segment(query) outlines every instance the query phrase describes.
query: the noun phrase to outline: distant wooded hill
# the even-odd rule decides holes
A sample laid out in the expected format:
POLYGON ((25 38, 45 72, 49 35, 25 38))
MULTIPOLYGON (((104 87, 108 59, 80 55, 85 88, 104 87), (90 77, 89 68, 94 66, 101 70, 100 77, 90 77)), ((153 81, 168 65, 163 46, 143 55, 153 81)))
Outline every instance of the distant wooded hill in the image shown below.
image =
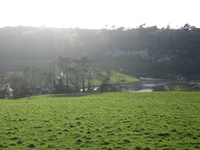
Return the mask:
POLYGON ((147 27, 140 26, 139 28, 125 29, 123 27, 111 30, 105 29, 94 30, 90 29, 68 28, 42 28, 18 26, 19 27, 5 27, 0 29, 0 60, 5 61, 16 60, 55 59, 59 56, 64 56, 78 58, 86 56, 91 60, 100 60, 105 57, 105 53, 108 51, 120 50, 127 51, 138 51, 148 49, 149 63, 156 64, 158 68, 166 67, 173 70, 177 69, 181 72, 189 72, 198 74, 200 66, 200 28, 196 28, 187 24, 185 26, 179 29, 173 29, 167 28, 159 29, 155 26, 147 27))

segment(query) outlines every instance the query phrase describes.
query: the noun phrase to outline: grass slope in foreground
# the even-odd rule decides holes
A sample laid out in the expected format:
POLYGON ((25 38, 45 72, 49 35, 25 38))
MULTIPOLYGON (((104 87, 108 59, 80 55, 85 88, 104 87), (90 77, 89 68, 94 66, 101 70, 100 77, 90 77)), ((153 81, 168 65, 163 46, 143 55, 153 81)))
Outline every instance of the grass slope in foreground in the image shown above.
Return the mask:
POLYGON ((88 95, 79 94, 65 95, 52 95, 31 97, 30 99, 26 98, 17 100, 0 100, 0 149, 12 150, 15 149, 61 149, 70 149, 74 150, 81 149, 95 150, 102 149, 125 149, 129 150, 133 149, 152 150, 158 149, 167 150, 177 150, 200 149, 200 93, 194 92, 163 92, 141 93, 122 93, 108 93, 88 95))

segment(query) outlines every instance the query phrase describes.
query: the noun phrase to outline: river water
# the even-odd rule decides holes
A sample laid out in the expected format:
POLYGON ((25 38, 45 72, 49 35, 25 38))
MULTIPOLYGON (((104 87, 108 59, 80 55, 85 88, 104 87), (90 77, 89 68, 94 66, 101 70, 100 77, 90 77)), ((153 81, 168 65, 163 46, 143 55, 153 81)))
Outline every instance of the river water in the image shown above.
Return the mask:
POLYGON ((166 85, 173 83, 177 83, 177 81, 176 80, 168 79, 153 78, 139 77, 140 81, 137 82, 127 83, 120 85, 120 89, 122 89, 122 91, 131 92, 145 92, 162 91, 166 91, 164 87, 166 85))
MULTIPOLYGON (((146 92, 161 91, 165 91, 167 90, 163 87, 166 85, 171 84, 189 83, 193 82, 199 84, 200 84, 200 81, 198 80, 182 82, 176 80, 170 79, 154 78, 143 77, 139 77, 140 81, 137 82, 125 83, 119 85, 119 89, 124 92, 146 92)), ((94 91, 96 91, 100 88, 98 87, 96 87, 95 86, 94 91)))

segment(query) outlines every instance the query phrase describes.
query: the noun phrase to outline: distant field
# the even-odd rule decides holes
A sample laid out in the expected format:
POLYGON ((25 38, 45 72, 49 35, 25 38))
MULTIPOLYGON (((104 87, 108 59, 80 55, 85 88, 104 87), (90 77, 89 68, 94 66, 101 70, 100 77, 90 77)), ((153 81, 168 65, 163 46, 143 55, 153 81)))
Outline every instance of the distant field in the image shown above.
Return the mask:
POLYGON ((120 93, 84 94, 56 95, 39 96, 15 100, 0 100, 0 149, 5 150, 34 149, 46 150, 44 149, 61 150, 65 149, 72 150, 96 150, 100 149, 111 150, 157 150, 191 150, 200 149, 200 93, 196 92, 158 92, 136 93, 120 93))

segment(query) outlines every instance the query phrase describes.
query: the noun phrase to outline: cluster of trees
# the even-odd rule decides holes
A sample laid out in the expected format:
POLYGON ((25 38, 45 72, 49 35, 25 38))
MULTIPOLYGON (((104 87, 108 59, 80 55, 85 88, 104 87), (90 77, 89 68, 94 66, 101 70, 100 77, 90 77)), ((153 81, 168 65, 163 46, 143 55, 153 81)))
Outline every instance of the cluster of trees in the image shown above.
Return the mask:
MULTIPOLYGON (((188 24, 186 24, 179 29, 171 29, 169 25, 165 28, 160 29, 155 26, 147 27, 141 25, 137 28, 126 29, 122 27, 118 28, 94 30, 90 29, 68 28, 70 29, 60 28, 40 28, 19 26, 17 27, 5 27, 0 29, 0 61, 6 61, 17 60, 54 59, 60 56, 65 56, 75 58, 87 57, 93 61, 99 61, 105 58, 105 52, 114 50, 137 51, 148 48, 149 56, 152 61, 147 62, 155 65, 150 70, 160 70, 164 68, 181 73, 185 74, 189 73, 194 74, 198 74, 200 65, 200 28, 196 28, 188 24)), ((132 60, 143 61, 145 60, 133 56, 132 60)))
POLYGON ((38 68, 37 68, 34 66, 30 67, 27 67, 22 70, 15 71, 6 73, 5 75, 1 75, 0 77, 0 81, 1 89, 0 87, 1 93, 1 98, 5 98, 5 95, 8 94, 7 89, 7 85, 10 85, 13 91, 12 90, 12 94, 14 98, 27 96, 30 95, 37 95, 41 93, 42 91, 41 87, 36 84, 35 85, 34 75, 38 72, 38 68))
POLYGON ((29 67, 25 67, 24 69, 7 73, 7 74, 0 76, 1 94, 1 98, 5 98, 6 93, 8 95, 7 85, 11 85, 14 98, 19 98, 27 96, 46 94, 52 94, 50 93, 57 94, 67 93, 94 92, 101 92, 116 91, 117 89, 115 85, 109 83, 111 76, 119 70, 118 68, 110 66, 104 68, 100 68, 96 66, 95 67, 91 64, 89 59, 87 57, 83 57, 80 59, 75 59, 61 56, 57 59, 50 62, 51 68, 50 72, 43 72, 40 81, 35 80, 36 76, 38 78, 37 72, 40 71, 35 66, 29 67), (99 87, 94 87, 95 85, 99 85, 99 87), (100 82, 95 84, 95 81, 100 82))

